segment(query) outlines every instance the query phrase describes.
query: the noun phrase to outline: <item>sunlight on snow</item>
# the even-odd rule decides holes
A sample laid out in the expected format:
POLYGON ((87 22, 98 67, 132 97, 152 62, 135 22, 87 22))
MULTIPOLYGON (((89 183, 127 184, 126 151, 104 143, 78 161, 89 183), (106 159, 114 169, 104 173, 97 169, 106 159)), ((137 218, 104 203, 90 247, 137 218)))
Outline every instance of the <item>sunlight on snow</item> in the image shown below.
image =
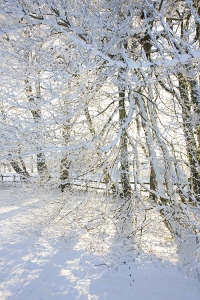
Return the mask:
MULTIPOLYGON (((147 223, 144 223, 140 210, 135 212, 138 216, 138 223, 133 223, 121 240, 118 231, 121 227, 121 222, 113 222, 113 216, 116 212, 116 206, 109 199, 103 200, 101 194, 87 194, 89 193, 70 195, 66 193, 61 195, 45 191, 31 191, 23 195, 13 189, 8 198, 8 193, 1 193, 1 213, 5 220, 0 220, 1 261, 0 288, 1 292, 0 299, 5 300, 13 299, 24 300, 31 295, 33 300, 40 299, 40 295, 44 295, 44 299, 74 300, 73 299, 95 300, 100 299, 131 300, 135 289, 135 295, 138 299, 145 299, 149 295, 155 300, 159 300, 163 290, 170 284, 172 287, 168 298, 175 300, 169 296, 180 292, 178 299, 190 300, 187 296, 182 298, 183 294, 176 282, 184 285, 175 265, 173 273, 169 273, 173 264, 176 265, 180 258, 177 253, 177 247, 168 230, 159 217, 156 211, 146 215, 147 223), (135 231, 133 240, 126 236, 130 229, 135 231), (136 228, 143 223, 143 231, 136 228), (16 201, 16 209, 12 211, 14 201, 16 201), (138 295, 145 295, 143 298, 138 295)), ((194 289, 192 285, 185 286, 190 290, 191 299, 197 299, 198 290, 194 289)))
POLYGON ((13 206, 9 207, 1 207, 0 210, 0 214, 8 212, 15 210, 19 208, 19 206, 13 206))

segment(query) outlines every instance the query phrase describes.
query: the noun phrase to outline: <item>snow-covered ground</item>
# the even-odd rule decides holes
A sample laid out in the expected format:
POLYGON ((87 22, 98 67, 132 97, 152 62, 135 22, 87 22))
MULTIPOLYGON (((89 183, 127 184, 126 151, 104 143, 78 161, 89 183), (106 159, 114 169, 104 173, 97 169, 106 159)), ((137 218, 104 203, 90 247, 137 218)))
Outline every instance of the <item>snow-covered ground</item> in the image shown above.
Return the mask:
MULTIPOLYGON (((88 205, 87 198, 90 194, 85 194, 84 198, 78 203, 79 210, 77 210, 75 199, 69 194, 60 195, 59 191, 50 191, 39 189, 33 189, 25 186, 11 187, 5 184, 1 184, 0 189, 0 299, 25 300, 52 300, 72 299, 93 300, 99 299, 116 300, 180 300, 200 300, 200 283, 197 278, 187 277, 187 273, 184 273, 178 262, 176 247, 167 235, 162 242, 162 237, 158 235, 149 239, 147 234, 143 241, 144 251, 139 251, 135 248, 123 245, 123 247, 112 244, 112 237, 105 233, 104 238, 100 239, 101 235, 90 234, 92 230, 89 226, 83 231, 79 230, 77 220, 86 218, 84 208, 88 205), (152 255, 152 251, 158 255, 152 255)), ((105 231, 112 232, 110 225, 106 222, 105 231)), ((88 214, 93 213, 88 206, 88 214)), ((85 223, 81 221, 82 227, 86 227, 85 223)))

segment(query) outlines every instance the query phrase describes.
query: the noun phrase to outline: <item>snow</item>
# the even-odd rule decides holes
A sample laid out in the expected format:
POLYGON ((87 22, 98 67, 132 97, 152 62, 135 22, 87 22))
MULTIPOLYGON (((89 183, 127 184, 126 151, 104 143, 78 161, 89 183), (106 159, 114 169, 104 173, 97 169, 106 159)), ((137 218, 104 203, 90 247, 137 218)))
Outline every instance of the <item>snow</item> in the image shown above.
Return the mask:
MULTIPOLYGON (((159 236, 149 238, 146 234, 146 242, 149 246, 149 254, 145 251, 133 249, 126 249, 112 244, 109 235, 106 243, 101 242, 95 234, 92 238, 87 232, 75 231, 76 223, 71 222, 70 215, 66 210, 70 212, 75 204, 69 193, 60 194, 59 191, 52 191, 38 188, 34 190, 30 187, 19 184, 15 187, 5 183, 0 185, 0 300, 10 299, 15 300, 43 300, 50 299, 60 300, 64 299, 71 300, 75 299, 90 300, 102 299, 115 300, 131 300, 135 299, 142 300, 179 300, 200 300, 200 285, 197 278, 188 277, 183 271, 179 263, 176 248, 169 238, 165 243, 165 247, 158 247, 162 242, 159 236), (150 253, 153 248, 157 249, 157 257, 150 253)), ((86 194, 81 203, 88 205, 87 197, 91 194, 86 194)), ((84 206, 79 203, 80 212, 84 206)))

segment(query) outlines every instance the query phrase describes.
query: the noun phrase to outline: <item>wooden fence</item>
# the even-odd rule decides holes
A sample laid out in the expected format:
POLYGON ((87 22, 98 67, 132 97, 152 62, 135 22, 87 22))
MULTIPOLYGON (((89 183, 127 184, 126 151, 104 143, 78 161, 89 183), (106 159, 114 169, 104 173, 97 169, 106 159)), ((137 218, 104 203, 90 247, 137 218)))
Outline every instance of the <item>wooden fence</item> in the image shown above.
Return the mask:
POLYGON ((2 182, 19 182, 21 179, 19 175, 17 174, 0 174, 1 183, 2 182))

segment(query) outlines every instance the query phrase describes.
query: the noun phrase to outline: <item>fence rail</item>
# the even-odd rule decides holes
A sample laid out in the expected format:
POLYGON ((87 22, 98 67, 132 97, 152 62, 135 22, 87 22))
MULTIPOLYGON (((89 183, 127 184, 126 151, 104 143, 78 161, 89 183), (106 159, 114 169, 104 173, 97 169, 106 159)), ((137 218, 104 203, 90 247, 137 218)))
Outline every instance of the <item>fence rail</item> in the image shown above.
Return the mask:
POLYGON ((17 182, 21 180, 20 176, 17 174, 0 174, 1 182, 11 182, 9 181, 13 182, 17 182))
MULTIPOLYGON (((107 183, 102 181, 94 180, 82 180, 78 179, 80 180, 69 181, 65 181, 60 184, 67 184, 65 185, 69 187, 71 186, 75 186, 88 189, 106 190, 107 190, 105 186, 107 183)), ((146 181, 142 183, 145 184, 150 185, 150 182, 146 182, 146 181)), ((130 184, 133 185, 136 183, 130 180, 130 184)), ((122 186, 121 185, 121 182, 119 180, 118 185, 122 186)), ((139 182, 138 185, 140 185, 139 182)))
MULTIPOLYGON (((64 184, 69 184, 69 186, 73 186, 82 187, 87 189, 91 189, 106 190, 106 186, 105 188, 106 182, 95 180, 87 180, 81 179, 83 180, 78 179, 80 180, 74 180, 74 183, 72 179, 72 181, 64 182, 64 184)), ((0 174, 0 180, 2 183, 7 182, 17 182, 21 181, 21 176, 18 174, 0 174)), ((131 181, 130 183, 131 185, 135 184, 135 182, 131 181)), ((142 182, 145 184, 151 184, 148 182, 142 182)), ((121 185, 121 182, 118 182, 119 185, 121 185)))

